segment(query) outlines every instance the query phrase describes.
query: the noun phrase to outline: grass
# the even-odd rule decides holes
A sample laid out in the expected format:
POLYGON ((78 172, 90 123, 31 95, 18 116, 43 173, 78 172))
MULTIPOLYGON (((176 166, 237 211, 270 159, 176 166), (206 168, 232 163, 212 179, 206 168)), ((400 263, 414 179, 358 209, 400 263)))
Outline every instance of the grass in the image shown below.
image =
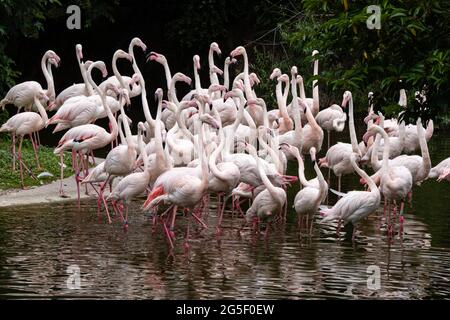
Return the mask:
MULTIPOLYGON (((59 179, 60 175, 60 171, 59 156, 54 154, 52 148, 41 145, 38 152, 40 162, 42 169, 38 171, 31 142, 29 139, 24 139, 22 150, 22 157, 25 164, 33 173, 37 177, 41 172, 50 172, 54 177, 43 177, 39 179, 35 179, 24 169, 24 183, 25 187, 44 185, 52 181, 59 179)), ((16 161, 16 171, 12 171, 12 158, 11 139, 9 135, 4 134, 0 134, 0 190, 21 188, 19 167, 19 163, 16 161)), ((66 166, 64 170, 64 176, 67 177, 73 174, 71 167, 71 155, 67 153, 64 158, 66 166)), ((17 141, 16 152, 18 148, 18 139, 17 141)))

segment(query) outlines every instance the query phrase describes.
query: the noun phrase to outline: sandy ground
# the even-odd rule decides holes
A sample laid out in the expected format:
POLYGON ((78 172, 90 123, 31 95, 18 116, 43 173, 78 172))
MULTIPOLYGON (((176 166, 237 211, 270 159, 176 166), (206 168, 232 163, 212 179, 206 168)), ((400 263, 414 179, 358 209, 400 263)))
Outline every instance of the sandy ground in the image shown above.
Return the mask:
MULTIPOLYGON (((6 190, 0 191, 0 207, 28 205, 47 203, 52 203, 70 201, 76 201, 77 197, 77 190, 74 176, 63 179, 65 197, 60 197, 59 192, 60 180, 55 181, 46 185, 30 187, 29 189, 21 190, 23 189, 6 190)), ((95 197, 96 193, 91 186, 87 187, 90 195, 85 195, 85 188, 82 184, 80 191, 81 200, 91 197, 95 197)), ((97 165, 105 160, 103 159, 96 159, 97 165)), ((109 193, 105 193, 106 196, 109 193)))
MULTIPOLYGON (((74 176, 63 179, 64 189, 66 197, 60 197, 59 194, 60 181, 58 180, 46 185, 33 187, 25 190, 13 190, 3 191, 0 197, 0 207, 16 206, 58 202, 73 201, 77 199, 77 190, 74 176)), ((84 194, 85 188, 82 186, 80 193, 82 199, 88 198, 90 197, 84 194)), ((91 196, 94 196, 95 192, 90 186, 88 189, 91 196)))

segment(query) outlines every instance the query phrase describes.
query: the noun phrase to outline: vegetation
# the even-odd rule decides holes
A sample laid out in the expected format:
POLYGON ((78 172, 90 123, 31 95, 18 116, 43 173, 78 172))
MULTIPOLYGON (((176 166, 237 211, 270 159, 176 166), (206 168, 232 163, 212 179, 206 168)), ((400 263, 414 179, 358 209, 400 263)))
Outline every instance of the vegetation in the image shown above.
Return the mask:
MULTIPOLYGON (((408 96, 408 111, 404 114, 409 122, 419 115, 426 119, 434 117, 442 121, 450 121, 447 115, 449 98, 450 44, 450 26, 447 20, 450 13, 450 2, 434 0, 426 1, 407 0, 357 1, 340 1, 306 0, 294 7, 280 8, 284 13, 284 17, 295 16, 294 20, 284 19, 289 22, 279 24, 277 29, 278 33, 273 42, 279 44, 276 51, 263 45, 258 47, 259 54, 266 52, 267 60, 280 61, 285 73, 288 66, 295 64, 309 76, 312 72, 310 53, 315 49, 320 52, 320 89, 324 96, 323 101, 328 104, 339 100, 346 89, 352 91, 360 111, 366 111, 367 92, 373 91, 375 95, 375 105, 388 115, 397 114, 401 107, 397 105, 400 88, 406 88, 408 96), (381 28, 369 30, 366 23, 371 13, 367 13, 367 7, 374 4, 381 7, 381 28), (415 91, 427 91, 427 107, 415 101, 415 91)), ((313 79, 307 76, 309 86, 313 79)), ((255 64, 256 69, 261 64, 255 64)))
MULTIPOLYGON (((33 173, 36 178, 33 177, 24 170, 24 184, 26 187, 35 186, 50 182, 56 180, 60 177, 60 170, 59 157, 53 154, 53 148, 42 146, 39 149, 39 158, 42 170, 37 170, 33 149, 30 140, 26 139, 23 143, 22 154, 23 160, 25 164, 33 173), (54 177, 43 177, 37 180, 37 176, 43 172, 50 172, 54 177)), ((18 163, 17 164, 16 171, 12 171, 12 162, 11 141, 6 134, 0 134, 0 190, 12 189, 21 187, 20 180, 20 173, 18 163)), ((64 171, 65 177, 71 176, 73 173, 71 169, 71 155, 66 153, 65 160, 66 169, 64 171)))

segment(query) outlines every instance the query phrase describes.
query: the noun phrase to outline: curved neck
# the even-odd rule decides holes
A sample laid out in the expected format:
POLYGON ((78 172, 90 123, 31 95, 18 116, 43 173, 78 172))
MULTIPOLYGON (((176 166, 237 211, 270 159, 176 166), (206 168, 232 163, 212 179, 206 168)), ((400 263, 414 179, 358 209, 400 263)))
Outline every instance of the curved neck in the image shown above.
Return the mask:
POLYGON ((246 52, 243 53, 244 63, 244 84, 245 94, 248 100, 249 99, 255 98, 252 91, 250 82, 249 73, 248 57, 246 52))
POLYGON ((145 83, 142 77, 140 77, 140 83, 142 91, 141 94, 141 98, 143 109, 144 115, 147 122, 151 130, 152 129, 155 127, 154 119, 152 117, 150 112, 148 103, 146 93, 145 83))
POLYGON ((37 107, 38 110, 40 115, 43 122, 43 126, 45 127, 48 121, 48 116, 45 110, 45 109, 37 97, 35 95, 34 100, 34 102, 37 107))
POLYGON ((107 104, 106 97, 106 88, 105 91, 101 91, 97 85, 93 80, 91 75, 88 71, 88 78, 89 82, 92 86, 99 94, 101 98, 102 103, 108 117, 109 121, 111 125, 110 140, 111 141, 117 137, 118 133, 118 125, 116 120, 110 109, 109 105, 107 104))
POLYGON ((299 152, 295 154, 298 164, 298 172, 299 180, 300 184, 304 187, 310 187, 312 186, 307 180, 304 173, 304 163, 302 158, 299 152))
POLYGON ((419 144, 420 144, 423 166, 421 167, 422 173, 422 177, 425 178, 428 176, 429 172, 431 169, 431 161, 428 148, 426 139, 424 131, 422 124, 417 125, 418 132, 419 144))
MULTIPOLYGON (((54 101, 56 96, 53 78, 51 74, 48 70, 46 65, 48 57, 47 53, 42 57, 41 62, 41 68, 47 83, 47 96, 49 97, 50 101, 54 101)), ((51 64, 50 63, 49 68, 51 68, 51 64)))
POLYGON ((210 80, 211 84, 219 84, 219 82, 217 74, 212 70, 214 66, 214 55, 213 57, 214 52, 211 48, 209 51, 208 57, 208 61, 210 74, 210 80))
POLYGON ((380 169, 381 166, 379 161, 378 158, 378 153, 381 136, 380 134, 376 134, 376 137, 374 142, 372 146, 371 161, 372 168, 376 171, 380 169))
POLYGON ((349 103, 349 124, 350 138, 353 152, 360 154, 360 149, 359 151, 358 145, 355 128, 354 122, 353 105, 353 100, 352 96, 350 96, 349 103))
POLYGON ((292 111, 294 120, 295 130, 296 134, 300 137, 302 133, 302 129, 300 112, 298 102, 297 89, 296 80, 293 76, 291 85, 292 89, 292 95, 293 99, 292 104, 292 111))
POLYGON ((195 89, 197 94, 200 94, 201 86, 200 78, 198 72, 198 68, 197 70, 196 65, 194 62, 194 73, 195 85, 195 89))
POLYGON ((140 154, 142 157, 143 162, 144 166, 144 171, 146 174, 149 170, 148 160, 148 156, 146 151, 145 148, 145 144, 143 140, 142 133, 142 129, 140 128, 138 128, 138 146, 140 153, 140 154))
POLYGON ((135 44, 132 42, 129 47, 129 52, 128 52, 132 57, 132 67, 135 73, 137 73, 141 78, 142 76, 142 74, 138 66, 135 58, 134 51, 135 44))
POLYGON ((321 128, 316 121, 315 118, 312 113, 310 109, 310 108, 306 102, 305 104, 302 100, 303 105, 305 109, 305 114, 309 124, 310 124, 311 128, 313 128, 316 130, 322 130, 321 128))
POLYGON ((268 178, 261 162, 264 161, 258 157, 256 153, 253 153, 253 155, 257 163, 257 166, 259 174, 263 183, 268 191, 269 191, 273 198, 277 198, 277 194, 275 186, 274 186, 268 178))
POLYGON ((223 131, 221 125, 219 127, 219 131, 220 141, 219 145, 212 153, 209 159, 209 165, 210 169, 213 174, 213 175, 222 180, 227 180, 227 178, 229 178, 226 174, 219 170, 216 164, 216 160, 218 155, 221 153, 224 148, 225 144, 225 136, 223 131))
POLYGON ((305 91, 303 78, 300 78, 299 84, 300 94, 300 98, 304 100, 306 100, 306 96, 305 91))
POLYGON ((328 191, 328 186, 322 173, 316 161, 314 164, 314 169, 317 175, 317 176, 319 183, 319 195, 317 200, 320 201, 328 191))
POLYGON ((123 118, 123 124, 125 132, 126 143, 127 143, 128 148, 134 148, 134 144, 133 143, 131 130, 128 122, 128 118, 126 115, 124 108, 124 104, 125 102, 122 96, 121 95, 119 101, 120 111, 123 118))
POLYGON ((171 79, 168 95, 169 101, 170 101, 174 103, 178 106, 179 106, 179 101, 176 94, 176 89, 175 84, 176 86, 177 81, 172 81, 171 79))
POLYGON ((181 119, 181 113, 183 109, 179 106, 178 106, 175 114, 176 118, 176 123, 177 121, 178 126, 183 133, 189 140, 193 142, 194 141, 194 137, 191 132, 187 129, 185 122, 185 119, 181 119))
MULTIPOLYGON (((382 135, 384 142, 383 152, 382 169, 386 172, 387 172, 389 165, 390 145, 389 137, 382 127, 376 126, 376 131, 380 134, 382 135)), ((377 160, 378 158, 378 152, 374 153, 376 158, 377 160)), ((374 151, 373 149, 372 152, 374 151)))
POLYGON ((281 161, 280 160, 279 155, 266 143, 261 135, 261 133, 258 137, 258 141, 259 141, 261 147, 267 151, 271 158, 277 169, 278 173, 283 174, 284 167, 281 161))
POLYGON ((123 132, 122 128, 123 116, 121 115, 120 114, 117 121, 118 123, 118 134, 120 138, 120 144, 126 144, 126 139, 123 132))
POLYGON ((354 162, 352 158, 351 160, 351 163, 354 169, 367 183, 370 189, 370 192, 373 193, 379 194, 379 191, 375 183, 371 177, 367 175, 367 173, 363 170, 358 167, 355 161, 354 162))
POLYGON ((224 66, 224 85, 226 89, 227 92, 229 89, 229 63, 225 63, 224 66))
POLYGON ((117 63, 118 55, 114 54, 112 61, 112 66, 113 72, 115 76, 118 80, 122 88, 125 89, 129 90, 125 84, 125 83, 122 76, 118 70, 117 67, 117 63))

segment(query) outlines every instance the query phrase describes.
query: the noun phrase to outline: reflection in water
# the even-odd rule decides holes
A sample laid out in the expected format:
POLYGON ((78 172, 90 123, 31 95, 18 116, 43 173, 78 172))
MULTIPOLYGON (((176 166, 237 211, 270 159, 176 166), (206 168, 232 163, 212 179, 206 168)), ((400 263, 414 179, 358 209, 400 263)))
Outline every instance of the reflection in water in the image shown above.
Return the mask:
MULTIPOLYGON (((358 233, 356 242, 352 243, 344 233, 338 238, 333 225, 320 225, 320 218, 316 219, 312 238, 299 233, 294 212, 290 212, 287 223, 275 226, 267 241, 248 230, 238 233, 242 221, 229 215, 223 221, 223 236, 217 240, 214 228, 202 230, 194 225, 189 253, 185 253, 182 245, 186 223, 185 219, 178 219, 175 250, 171 255, 161 229, 153 234, 151 216, 142 213, 138 201, 130 209, 130 224, 128 232, 124 232, 118 220, 109 226, 103 217, 97 215, 95 203, 91 201, 84 202, 80 212, 73 203, 44 206, 1 209, 0 215, 0 298, 152 298, 156 299, 245 298, 382 298, 449 298, 450 239, 449 223, 450 184, 427 181, 420 187, 415 187, 413 207, 406 210, 403 238, 397 235, 391 241, 386 237, 382 210, 364 221, 358 233), (67 289, 67 268, 71 265, 79 265, 81 272, 81 289, 67 289), (370 290, 367 286, 369 265, 380 267, 380 290, 370 290)), ((444 134, 433 137, 430 148, 434 165, 449 155, 449 141, 444 134)), ((347 176, 342 183, 346 190, 359 188, 357 176, 347 176)), ((215 225, 215 210, 212 209, 207 220, 210 225, 215 225)), ((294 189, 289 191, 289 200, 298 192, 294 189)), ((312 168, 308 168, 307 176, 312 177, 312 168)), ((295 173, 297 168, 291 167, 290 172, 295 173)))

